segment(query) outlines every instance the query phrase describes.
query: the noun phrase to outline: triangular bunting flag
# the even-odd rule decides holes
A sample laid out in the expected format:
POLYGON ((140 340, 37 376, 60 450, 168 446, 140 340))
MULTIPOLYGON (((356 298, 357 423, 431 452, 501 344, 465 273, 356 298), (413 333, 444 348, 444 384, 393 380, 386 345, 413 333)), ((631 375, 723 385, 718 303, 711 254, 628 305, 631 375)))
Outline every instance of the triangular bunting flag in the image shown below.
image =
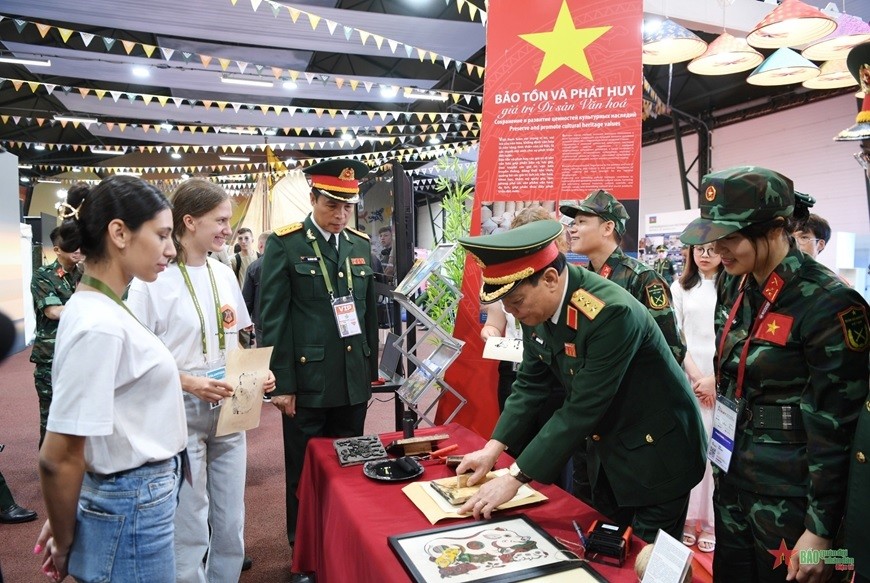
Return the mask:
POLYGON ((161 47, 161 52, 163 56, 164 60, 169 61, 174 53, 175 51, 174 49, 161 47))

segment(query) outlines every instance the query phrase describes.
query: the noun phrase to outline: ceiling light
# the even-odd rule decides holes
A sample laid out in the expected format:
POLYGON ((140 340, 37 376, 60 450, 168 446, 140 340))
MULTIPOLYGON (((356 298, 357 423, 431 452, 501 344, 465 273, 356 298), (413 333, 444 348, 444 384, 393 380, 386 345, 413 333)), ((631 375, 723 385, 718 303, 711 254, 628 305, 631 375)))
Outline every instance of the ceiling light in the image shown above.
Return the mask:
POLYGON ((748 44, 744 38, 739 38, 725 32, 710 43, 705 53, 691 61, 687 67, 691 73, 703 75, 725 75, 748 70, 754 68, 764 60, 763 55, 748 44))
POLYGON ((447 95, 439 92, 422 90, 415 88, 406 88, 404 92, 404 98, 440 101, 447 101, 447 95))
POLYGON ((104 148, 93 148, 92 146, 91 151, 92 154, 113 155, 123 155, 127 153, 122 150, 112 150, 104 148))
POLYGON ((41 183, 50 184, 61 184, 62 182, 61 180, 44 178, 39 178, 39 182, 41 183))
POLYGON ((150 77, 150 67, 138 65, 132 67, 132 72, 135 77, 141 78, 145 78, 150 77))
POLYGON ((827 36, 810 44, 802 50, 801 55, 808 59, 818 61, 825 61, 846 58, 850 50, 855 46, 870 40, 870 25, 860 18, 842 12, 837 18, 837 29, 827 36))
POLYGON ((32 169, 32 165, 30 164, 18 164, 18 169, 32 169))
POLYGON ((780 48, 759 65, 747 78, 747 82, 754 85, 765 86, 785 85, 803 82, 818 76, 820 72, 817 66, 794 51, 788 48, 780 48))
POLYGON ((807 88, 814 89, 830 89, 848 87, 859 84, 848 69, 845 59, 827 61, 820 66, 820 74, 816 77, 803 82, 802 85, 807 88))
POLYGON ((282 83, 282 88, 288 90, 293 90, 297 89, 298 86, 296 82, 291 80, 284 80, 282 83))
POLYGON ((45 145, 41 144, 36 144, 32 147, 34 147, 34 150, 40 151, 44 151, 45 149, 45 145))
POLYGON ((380 93, 382 97, 389 97, 387 98, 395 97, 398 93, 398 86, 382 85, 380 87, 380 93))
POLYGON ((835 30, 837 22, 817 8, 804 3, 799 0, 784 0, 757 24, 747 37, 748 44, 758 48, 780 48, 806 44, 826 36, 835 30))
POLYGON ((235 134, 250 135, 256 135, 257 131, 251 128, 244 128, 228 127, 218 127, 217 131, 221 133, 235 134))
POLYGON ((182 157, 182 155, 181 154, 177 152, 173 152, 171 155, 171 158, 174 159, 181 159, 182 157))
POLYGON ((61 199, 65 199, 68 193, 67 189, 66 189, 61 188, 56 191, 56 194, 57 198, 61 199))
POLYGON ((441 139, 436 136, 432 136, 431 138, 430 136, 429 143, 432 144, 439 144, 441 143, 441 139))
POLYGON ((21 176, 19 180, 23 183, 29 183, 31 179, 25 176, 21 176))
POLYGON ((126 171, 119 171, 114 173, 116 174, 114 175, 122 176, 126 176, 141 177, 142 173, 138 172, 126 171))
POLYGON ((218 158, 223 161, 249 162, 251 158, 247 157, 239 156, 222 155, 218 158))
POLYGON ((699 56, 704 53, 707 48, 706 42, 692 32, 668 18, 658 27, 644 31, 643 40, 643 50, 642 63, 646 65, 656 65, 677 63, 689 60, 699 56))
POLYGON ((51 62, 50 59, 33 59, 21 58, 6 56, 0 56, 0 62, 30 66, 51 66, 51 62))
POLYGON ((273 81, 260 78, 252 78, 236 77, 228 75, 221 76, 221 83, 251 86, 272 88, 274 85, 273 81))
POLYGON ((73 116, 65 115, 58 114, 53 117, 54 120, 61 122, 80 123, 85 124, 98 123, 98 120, 95 118, 90 118, 73 116))
POLYGON ((346 141, 350 141, 354 139, 354 135, 352 133, 348 132, 344 132, 341 137, 341 139, 346 141))

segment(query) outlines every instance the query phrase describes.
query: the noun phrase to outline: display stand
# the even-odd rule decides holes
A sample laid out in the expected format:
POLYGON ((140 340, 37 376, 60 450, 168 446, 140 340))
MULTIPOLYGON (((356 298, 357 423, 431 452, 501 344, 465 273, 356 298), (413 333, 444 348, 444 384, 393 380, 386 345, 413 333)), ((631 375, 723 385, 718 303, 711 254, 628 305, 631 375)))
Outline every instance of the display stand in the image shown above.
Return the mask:
POLYGON ((405 380, 395 393, 418 418, 417 423, 424 420, 430 425, 436 425, 430 414, 447 391, 453 394, 460 403, 442 423, 449 423, 467 401, 443 379, 444 372, 458 356, 464 344, 445 331, 443 326, 447 313, 454 311, 461 297, 459 290, 439 272, 440 265, 455 251, 455 244, 441 244, 424 260, 415 265, 392 293, 394 298, 424 329, 413 336, 414 326, 408 326, 394 344, 416 368, 405 380), (435 319, 425 307, 434 303, 441 305, 441 319, 435 319), (420 348, 427 342, 435 345, 434 351, 426 358, 419 357, 420 348))

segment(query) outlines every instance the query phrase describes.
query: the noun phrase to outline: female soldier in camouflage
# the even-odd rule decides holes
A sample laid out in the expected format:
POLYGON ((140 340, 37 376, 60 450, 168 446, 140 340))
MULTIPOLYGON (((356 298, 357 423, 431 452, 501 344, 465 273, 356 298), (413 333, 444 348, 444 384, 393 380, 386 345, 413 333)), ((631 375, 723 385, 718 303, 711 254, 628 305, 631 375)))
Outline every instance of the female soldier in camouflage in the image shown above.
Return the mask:
POLYGON ((716 551, 714 561, 714 580, 750 582, 791 580, 822 581, 829 577, 834 565, 801 563, 800 550, 829 550, 843 518, 851 441, 857 417, 868 389, 868 326, 866 301, 828 269, 800 253, 788 233, 788 220, 808 215, 808 196, 795 195, 791 179, 761 167, 737 167, 705 176, 699 198, 701 217, 692 222, 681 235, 682 242, 695 245, 713 242, 728 275, 719 280, 715 321, 716 341, 717 408, 711 450, 718 449, 714 458, 716 551))

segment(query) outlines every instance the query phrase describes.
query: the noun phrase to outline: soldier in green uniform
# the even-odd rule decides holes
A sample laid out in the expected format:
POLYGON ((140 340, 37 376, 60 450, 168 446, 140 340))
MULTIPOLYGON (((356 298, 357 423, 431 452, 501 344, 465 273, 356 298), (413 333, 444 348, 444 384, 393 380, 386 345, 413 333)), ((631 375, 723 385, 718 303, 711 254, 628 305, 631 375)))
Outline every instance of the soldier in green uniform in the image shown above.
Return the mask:
MULTIPOLYGON (((662 277, 647 265, 626 255, 620 246, 629 216, 625 208, 611 193, 600 189, 591 193, 582 201, 561 201, 560 212, 574 221, 568 227, 573 252, 585 255, 589 258, 589 269, 625 289, 646 307, 661 330, 678 364, 682 363, 686 350, 673 309, 670 289, 662 277)), ((573 458, 573 494, 590 505, 592 495, 586 460, 586 447, 584 443, 573 458)))
MULTIPOLYGON (((865 396, 865 402, 860 412, 854 437, 849 478, 846 514, 846 546, 855 566, 855 583, 870 583, 870 504, 867 499, 870 488, 870 396, 865 396)), ((848 54, 847 65, 854 78, 859 82, 864 98, 861 111, 857 115, 856 124, 842 131, 836 139, 840 141, 860 141, 862 152, 856 156, 864 168, 866 176, 870 180, 870 42, 855 46, 848 54)))
POLYGON ((833 565, 800 563, 800 550, 829 550, 843 519, 852 440, 859 411, 864 407, 868 392, 868 351, 870 343, 866 301, 825 267, 797 250, 788 221, 806 218, 812 199, 795 193, 791 179, 762 167, 744 166, 709 174, 702 181, 699 198, 700 216, 683 231, 681 241, 695 246, 712 242, 727 273, 717 281, 715 373, 718 393, 710 455, 714 464, 716 549, 713 569, 716 582, 785 581, 787 576, 803 581, 824 581, 831 573, 833 565))
POLYGON ((34 375, 35 385, 39 400, 40 418, 40 448, 45 435, 49 409, 52 398, 51 372, 56 336, 60 317, 65 305, 73 293, 81 277, 81 271, 77 266, 81 259, 80 250, 69 248, 59 233, 59 228, 54 228, 50 236, 57 259, 50 264, 37 269, 31 279, 31 291, 36 319, 36 334, 30 359, 35 364, 34 375))
POLYGON ((273 404, 282 411, 286 484, 287 533, 291 545, 295 543, 298 506, 296 493, 307 442, 312 437, 346 437, 362 435, 372 380, 376 380, 379 342, 370 242, 366 235, 346 226, 358 200, 359 182, 369 171, 365 164, 352 160, 330 160, 306 168, 312 186, 311 195, 312 212, 304 221, 277 228, 267 241, 261 269, 260 315, 264 336, 263 346, 273 346, 271 369, 276 377, 276 389, 271 395, 273 404))
POLYGON ((662 277, 667 284, 668 287, 673 283, 676 272, 672 262, 668 257, 668 249, 666 245, 663 244, 656 247, 657 257, 653 265, 653 270, 662 277))
POLYGON ((489 442, 480 450, 466 455, 456 471, 473 471, 469 485, 480 480, 506 448, 530 437, 536 413, 543 406, 554 384, 561 384, 567 393, 563 404, 533 438, 506 475, 487 483, 459 511, 489 518, 494 508, 514 496, 520 485, 532 479, 550 483, 571 456, 587 438, 595 507, 620 524, 632 526, 639 537, 652 542, 659 527, 678 539, 682 534, 690 490, 703 477, 706 440, 696 402, 685 376, 648 311, 624 289, 586 269, 567 264, 553 241, 562 234, 561 225, 554 221, 537 221, 500 234, 459 239, 460 243, 483 268, 482 303, 501 299, 506 310, 522 323, 524 353, 515 384, 489 442))

